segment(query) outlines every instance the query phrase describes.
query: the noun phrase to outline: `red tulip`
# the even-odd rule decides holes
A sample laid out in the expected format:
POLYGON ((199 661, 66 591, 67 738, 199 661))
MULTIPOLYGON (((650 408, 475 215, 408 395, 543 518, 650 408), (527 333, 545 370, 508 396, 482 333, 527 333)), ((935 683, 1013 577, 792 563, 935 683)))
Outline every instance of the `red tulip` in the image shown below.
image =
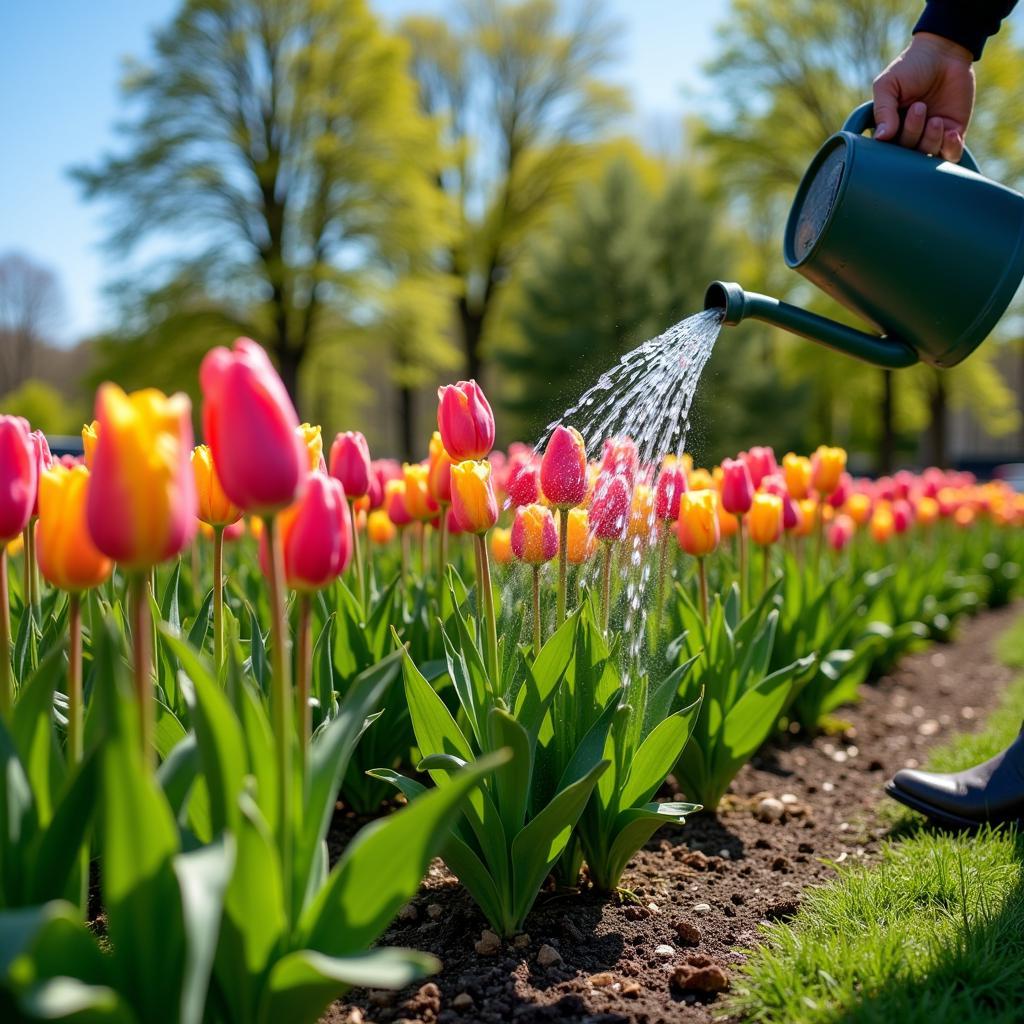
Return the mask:
POLYGON ((603 472, 598 479, 593 500, 590 509, 590 527, 594 536, 603 541, 616 541, 624 538, 628 529, 631 504, 631 494, 627 479, 620 475, 609 475, 603 472))
POLYGON ((341 483, 347 498, 353 500, 367 495, 371 491, 372 475, 370 455, 367 443, 363 434, 359 432, 338 433, 330 449, 330 475, 341 483))
POLYGON ((721 465, 723 478, 721 494, 722 504, 726 511, 736 515, 742 515, 749 511, 753 502, 754 488, 750 472, 746 463, 739 459, 731 459, 725 458, 721 465))
POLYGON ((539 501, 540 491, 540 474, 536 461, 531 459, 514 462, 506 482, 506 488, 510 504, 515 507, 521 507, 534 504, 539 501))
POLYGON ((828 496, 828 502, 833 508, 838 509, 842 508, 853 492, 853 482, 850 474, 844 471, 840 476, 838 485, 834 491, 828 496))
POLYGON ((0 417, 0 543, 5 544, 20 534, 27 526, 32 515, 38 488, 38 462, 30 435, 29 424, 24 418, 5 415, 0 417))
POLYGON ((683 494, 687 491, 687 474, 680 464, 663 468, 656 483, 655 500, 655 512, 658 519, 664 521, 674 521, 678 519, 680 506, 683 494))
POLYGON ((540 481, 543 494, 551 504, 557 507, 575 507, 582 503, 587 494, 588 484, 588 471, 585 446, 582 436, 574 427, 557 426, 549 439, 541 462, 540 481))
MULTIPOLYGON (((344 490, 337 480, 319 471, 311 473, 300 500, 278 515, 284 561, 285 579, 290 588, 302 591, 318 590, 328 585, 347 568, 352 549, 352 541, 350 513, 344 490)), ((264 530, 260 543, 260 560, 264 573, 270 576, 270 559, 264 530)))
POLYGON ((203 426, 219 478, 228 497, 246 511, 271 514, 293 503, 300 495, 309 475, 309 454, 298 432, 299 422, 293 405, 281 380, 263 349, 249 338, 239 338, 232 351, 219 346, 206 354, 200 369, 200 381, 204 397, 203 426))
POLYGON ((914 522, 914 512, 910 503, 903 499, 898 499, 892 503, 892 518, 894 531, 898 534, 902 534, 906 532, 914 522))
POLYGON ((485 459, 494 446, 495 424, 493 413, 484 393, 474 380, 438 388, 438 426, 444 448, 454 462, 485 459))
POLYGON ((604 442, 600 470, 611 475, 623 476, 629 488, 634 485, 639 465, 639 453, 635 442, 629 437, 608 438, 604 442))
POLYGON ((828 541, 833 550, 840 552, 847 546, 854 536, 856 526, 852 518, 845 514, 838 514, 829 526, 828 541))

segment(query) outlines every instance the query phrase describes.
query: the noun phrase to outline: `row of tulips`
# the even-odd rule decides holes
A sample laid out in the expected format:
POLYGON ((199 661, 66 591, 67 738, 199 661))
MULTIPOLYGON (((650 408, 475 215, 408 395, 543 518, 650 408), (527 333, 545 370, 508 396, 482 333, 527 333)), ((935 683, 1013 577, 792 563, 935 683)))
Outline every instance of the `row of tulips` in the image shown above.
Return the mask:
POLYGON ((1024 505, 1009 489, 936 470, 873 481, 850 478, 841 449, 822 447, 808 457, 755 448, 708 471, 681 455, 647 465, 630 438, 610 438, 593 454, 573 427, 557 427, 542 447, 494 451, 495 419, 483 391, 472 381, 439 390, 438 426, 421 464, 374 460, 362 435, 345 432, 326 447, 318 429, 301 423, 263 349, 247 339, 209 354, 201 367, 203 445, 194 447, 187 398, 102 386, 80 460, 55 460, 24 421, 0 417, 0 768, 8 784, 0 804, 0 924, 11 939, 0 970, 0 1003, 27 1020, 91 1013, 131 1020, 313 1020, 348 984, 401 985, 431 968, 430 959, 407 951, 366 952, 439 852, 502 935, 521 928, 547 876, 578 886, 583 863, 594 887, 614 890, 631 856, 661 826, 720 803, 734 774, 785 719, 817 729, 865 678, 915 642, 945 637, 958 614, 1009 599, 1016 586, 1024 505), (396 787, 409 805, 357 837, 329 871, 325 843, 336 798, 366 813, 396 787), (85 920, 89 859, 98 858, 108 942, 98 945, 85 920), (690 803, 659 802, 655 796, 671 772, 690 803))

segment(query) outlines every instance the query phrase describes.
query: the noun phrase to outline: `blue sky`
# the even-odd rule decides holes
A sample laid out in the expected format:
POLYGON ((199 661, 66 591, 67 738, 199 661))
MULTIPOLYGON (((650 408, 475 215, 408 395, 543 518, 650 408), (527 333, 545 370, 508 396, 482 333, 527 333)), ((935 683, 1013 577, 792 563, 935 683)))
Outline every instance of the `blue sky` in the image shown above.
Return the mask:
MULTIPOLYGON (((68 166, 91 161, 114 144, 113 127, 119 115, 117 87, 125 56, 146 56, 152 29, 169 19, 179 0, 0 0, 0 136, 4 141, 4 158, 0 162, 0 253, 16 248, 55 269, 61 280, 67 305, 60 338, 66 343, 104 326, 106 311, 102 288, 116 270, 100 244, 105 235, 102 207, 84 203, 67 173, 68 166)), ((711 55, 715 28, 727 12, 727 0, 608 0, 610 9, 624 29, 616 77, 629 87, 633 97, 636 130, 649 136, 676 124, 702 90, 701 66, 711 55)), ((445 11, 449 0, 373 0, 374 7, 388 20, 412 10, 445 11)))

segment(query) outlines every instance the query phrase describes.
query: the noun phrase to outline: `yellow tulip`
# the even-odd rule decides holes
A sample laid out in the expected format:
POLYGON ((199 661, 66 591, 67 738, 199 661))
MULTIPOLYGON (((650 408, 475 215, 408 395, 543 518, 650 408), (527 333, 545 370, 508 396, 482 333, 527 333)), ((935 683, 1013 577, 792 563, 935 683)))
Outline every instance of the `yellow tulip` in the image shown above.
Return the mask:
POLYGON ((216 472, 209 447, 201 444, 192 450, 191 460, 197 495, 197 514, 200 521, 211 526, 227 526, 241 518, 242 510, 233 504, 225 493, 216 472))
POLYGON ((36 528, 37 557, 41 573, 54 586, 65 591, 76 592, 92 588, 105 581, 112 571, 112 562, 96 548, 86 524, 87 495, 90 482, 90 471, 83 465, 68 468, 58 463, 44 471, 40 478, 39 505, 40 514, 36 528))

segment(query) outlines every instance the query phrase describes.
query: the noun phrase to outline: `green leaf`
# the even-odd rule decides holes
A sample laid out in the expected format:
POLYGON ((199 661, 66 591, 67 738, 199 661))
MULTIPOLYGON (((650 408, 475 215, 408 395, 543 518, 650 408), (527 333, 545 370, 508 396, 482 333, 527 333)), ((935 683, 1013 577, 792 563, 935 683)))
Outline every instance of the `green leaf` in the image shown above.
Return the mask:
POLYGON ((193 649, 201 651, 205 646, 206 640, 210 630, 212 619, 213 589, 211 589, 207 594, 189 630, 187 639, 188 643, 193 649))
POLYGON ((564 849, 599 777, 608 767, 609 761, 601 761, 584 776, 558 793, 519 833, 512 842, 511 850, 514 890, 513 913, 513 928, 519 928, 533 904, 537 894, 552 866, 564 849))
POLYGON ((532 768, 532 754, 529 738, 525 730, 508 712, 493 707, 488 716, 491 749, 508 748, 512 754, 511 759, 494 773, 494 798, 506 835, 514 835, 522 828, 530 792, 532 768))
POLYGON ((659 828, 668 823, 684 824, 686 815, 701 810, 700 804, 670 803, 666 804, 648 804, 643 807, 631 807, 619 813, 615 820, 611 833, 614 837, 599 886, 607 892, 616 887, 627 864, 659 828))
POLYGON ((23 903, 31 867, 27 854, 30 843, 37 833, 39 825, 37 811, 30 783, 5 723, 0 718, 0 881, 3 896, 2 903, 9 906, 23 903))
POLYGON ((624 809, 647 803, 663 782, 679 758, 690 736, 701 705, 701 697, 693 703, 668 717, 649 734, 632 758, 622 788, 619 806, 624 809))
POLYGON ((259 621, 253 608, 250 604, 248 608, 250 629, 250 665, 252 673, 263 692, 267 693, 269 678, 269 672, 266 648, 259 621))
POLYGON ((193 787, 200 765, 198 745, 194 734, 188 734, 182 741, 172 748, 160 765, 157 774, 157 780, 175 816, 179 818, 193 787))
POLYGON ((439 970, 441 965, 434 957, 416 951, 388 948, 347 957, 332 957, 307 949, 290 953, 275 964, 270 976, 259 1020, 264 1024, 276 1024, 280 1022, 315 1022, 331 1002, 353 986, 398 989, 439 970))
POLYGON ((110 976, 109 964, 101 953, 94 937, 81 918, 80 912, 67 901, 55 900, 44 904, 0 913, 0 983, 5 982, 11 974, 30 974, 34 980, 73 971, 76 977, 92 983, 108 982, 110 976))
POLYGON ((503 752, 488 756, 453 777, 445 784, 425 793, 402 810, 365 827, 350 844, 325 885, 301 916, 299 931, 304 938, 303 945, 330 956, 348 956, 366 949, 377 939, 404 903, 415 893, 432 857, 437 854, 458 814, 466 795, 509 756, 503 752))

